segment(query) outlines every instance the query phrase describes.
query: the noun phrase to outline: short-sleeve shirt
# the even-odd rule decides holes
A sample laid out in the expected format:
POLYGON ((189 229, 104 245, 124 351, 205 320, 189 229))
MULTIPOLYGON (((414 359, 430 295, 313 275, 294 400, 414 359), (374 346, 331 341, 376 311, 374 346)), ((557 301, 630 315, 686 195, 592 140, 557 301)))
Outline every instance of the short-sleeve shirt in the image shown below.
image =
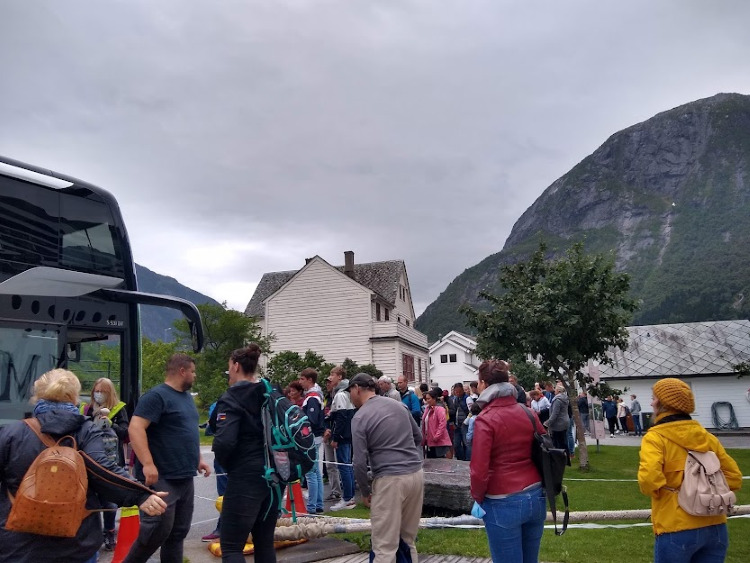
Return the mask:
MULTIPOLYGON (((159 472, 160 478, 171 479, 191 478, 195 476, 200 458, 199 425, 199 415, 192 396, 189 391, 180 392, 165 384, 160 384, 141 396, 133 414, 151 421, 146 431, 150 453, 159 472)), ((136 476, 143 480, 142 467, 139 461, 136 465, 136 476)))

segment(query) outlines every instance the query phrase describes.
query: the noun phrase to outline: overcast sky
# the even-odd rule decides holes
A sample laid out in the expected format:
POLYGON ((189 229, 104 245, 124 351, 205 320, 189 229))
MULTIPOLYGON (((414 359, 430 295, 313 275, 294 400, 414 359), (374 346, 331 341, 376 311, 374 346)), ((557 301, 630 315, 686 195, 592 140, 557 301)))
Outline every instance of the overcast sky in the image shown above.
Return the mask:
POLYGON ((77 177, 110 190, 119 200, 138 263, 240 310, 245 308, 263 272, 298 269, 316 253, 334 265, 343 264, 343 251, 353 249, 357 263, 404 258, 418 314, 464 269, 501 249, 515 221, 543 190, 617 131, 678 105, 721 92, 750 93, 750 2, 737 1, 406 0, 0 0, 0 154, 77 177))

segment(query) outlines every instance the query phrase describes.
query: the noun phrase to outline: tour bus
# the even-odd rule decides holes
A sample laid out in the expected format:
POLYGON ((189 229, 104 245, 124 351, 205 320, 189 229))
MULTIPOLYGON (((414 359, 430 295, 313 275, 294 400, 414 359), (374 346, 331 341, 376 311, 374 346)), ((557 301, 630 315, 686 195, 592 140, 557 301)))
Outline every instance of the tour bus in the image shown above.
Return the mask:
POLYGON ((107 191, 82 181, 0 156, 0 425, 30 416, 33 384, 46 371, 58 367, 70 369, 83 380, 84 392, 91 389, 92 379, 99 375, 112 379, 131 413, 140 394, 141 360, 140 304, 177 309, 184 315, 191 330, 193 350, 200 351, 204 339, 200 315, 194 304, 175 297, 138 292, 134 261, 125 226, 116 199, 107 191))

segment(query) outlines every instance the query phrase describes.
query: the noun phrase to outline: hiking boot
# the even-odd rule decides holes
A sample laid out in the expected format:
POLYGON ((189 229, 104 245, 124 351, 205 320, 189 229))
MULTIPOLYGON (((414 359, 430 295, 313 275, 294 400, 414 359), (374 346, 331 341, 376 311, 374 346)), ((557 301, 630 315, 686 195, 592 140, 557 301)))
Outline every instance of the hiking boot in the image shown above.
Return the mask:
POLYGON ((341 499, 341 495, 337 493, 331 493, 323 500, 328 501, 340 500, 341 499))
POLYGON ((330 511, 336 511, 343 510, 352 509, 356 506, 356 502, 352 499, 348 500, 341 499, 339 502, 330 507, 330 511))
POLYGON ((202 536, 201 541, 204 542, 212 542, 216 541, 220 539, 219 530, 214 530, 214 531, 206 535, 202 536))
POLYGON ((116 543, 115 538, 115 530, 103 530, 104 547, 105 551, 113 551, 115 547, 116 543))

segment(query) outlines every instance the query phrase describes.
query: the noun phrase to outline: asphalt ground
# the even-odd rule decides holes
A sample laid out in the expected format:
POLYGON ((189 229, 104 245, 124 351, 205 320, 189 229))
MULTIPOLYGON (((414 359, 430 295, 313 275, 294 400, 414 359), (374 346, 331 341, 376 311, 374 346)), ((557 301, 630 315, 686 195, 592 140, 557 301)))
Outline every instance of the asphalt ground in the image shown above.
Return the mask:
MULTIPOLYGON (((191 530, 184 543, 185 557, 192 563, 216 563, 221 560, 208 552, 208 544, 201 541, 201 537, 213 531, 218 517, 218 512, 215 507, 216 491, 216 478, 212 475, 206 478, 201 476, 195 478, 195 503, 191 530)), ((279 563, 303 563, 307 561, 319 560, 321 556, 332 557, 349 553, 352 545, 327 538, 315 540, 302 545, 280 550, 277 555, 279 563)), ((725 448, 750 448, 750 435, 744 433, 740 434, 718 435, 725 448)), ((620 435, 611 438, 608 433, 605 438, 599 441, 599 445, 630 446, 640 446, 641 437, 620 435)), ((208 446, 201 446, 201 452, 204 459, 213 468, 213 454, 208 446)), ((113 553, 101 551, 99 561, 103 563, 111 563, 113 553)), ((587 446, 591 449, 596 448, 596 440, 587 436, 587 446)), ((149 563, 159 563, 157 556, 150 558, 149 563)), ((248 563, 253 561, 252 555, 245 558, 248 563)), ((326 509, 333 503, 326 502, 326 509)), ((340 514, 346 517, 346 510, 340 514)), ((328 493, 328 486, 326 485, 326 497, 328 493)))

